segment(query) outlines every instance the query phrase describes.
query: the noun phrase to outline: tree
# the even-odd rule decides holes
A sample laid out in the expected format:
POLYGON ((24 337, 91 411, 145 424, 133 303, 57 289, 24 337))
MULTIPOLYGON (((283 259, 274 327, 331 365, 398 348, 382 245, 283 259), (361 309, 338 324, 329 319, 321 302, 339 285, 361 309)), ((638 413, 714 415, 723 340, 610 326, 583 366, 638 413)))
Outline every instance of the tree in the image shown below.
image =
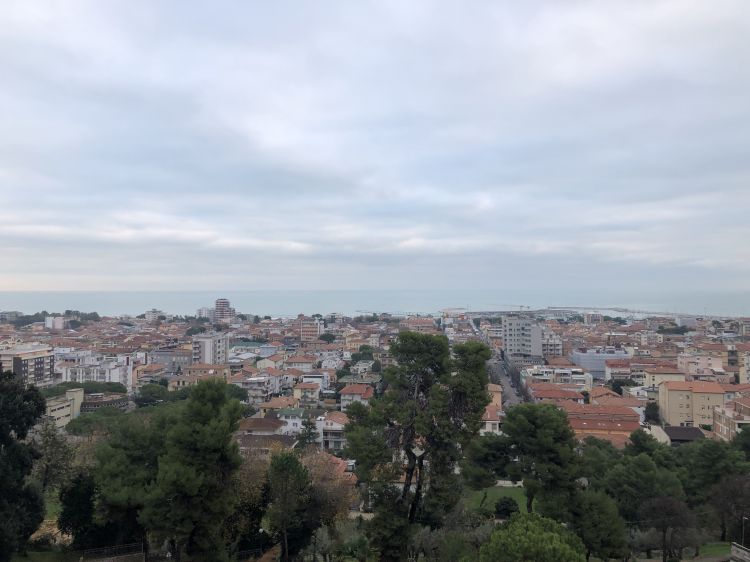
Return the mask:
POLYGON ((592 554, 600 559, 617 558, 622 557, 627 549, 625 524, 618 512, 617 505, 614 500, 602 492, 590 490, 584 490, 577 495, 572 512, 570 527, 581 539, 584 544, 586 552, 586 560, 588 561, 592 554))
POLYGON ((509 519, 514 514, 520 511, 518 503, 515 499, 506 496, 501 498, 496 502, 494 511, 497 518, 504 519, 509 519))
POLYGON ((491 535, 490 539, 480 550, 479 562, 583 562, 585 558, 583 545, 578 537, 568 531, 559 523, 535 514, 519 514, 514 515, 491 535))
POLYGON ((138 406, 147 406, 170 400, 168 389, 166 387, 160 384, 147 384, 142 386, 134 400, 138 406))
POLYGON ((334 334, 330 333, 324 333, 320 335, 318 339, 330 344, 334 341, 335 341, 336 337, 334 334))
POLYGON ((704 504, 708 501, 711 488, 719 482, 723 476, 742 474, 748 473, 750 465, 746 462, 742 453, 734 449, 726 442, 710 439, 704 439, 679 447, 676 453, 679 464, 686 469, 681 472, 683 476, 683 486, 687 495, 688 504, 693 507, 704 504))
POLYGON ((684 529, 693 526, 693 518, 687 506, 682 500, 672 497, 658 496, 644 502, 639 511, 640 523, 641 528, 655 528, 660 535, 661 539, 662 562, 666 562, 673 553, 673 546, 669 530, 684 529))
POLYGON ((35 485, 27 483, 27 478, 32 470, 34 460, 37 454, 32 444, 23 442, 30 430, 45 411, 45 402, 38 390, 34 387, 25 388, 22 380, 10 372, 0 373, 0 562, 8 562, 15 551, 24 547, 28 538, 37 528, 44 516, 44 503, 41 495, 35 485))
POLYGON ((73 537, 73 546, 78 549, 94 548, 110 544, 111 538, 117 534, 116 523, 109 521, 101 523, 96 518, 96 503, 98 495, 98 490, 93 474, 82 471, 76 474, 61 488, 59 496, 61 505, 61 511, 58 517, 58 526, 61 531, 73 537))
POLYGON ((712 489, 709 495, 709 501, 719 517, 721 535, 720 541, 731 540, 737 543, 741 537, 742 517, 750 512, 750 475, 729 475, 723 477, 712 489))
POLYGON ((223 561, 229 558, 222 534, 224 520, 234 512, 237 500, 231 488, 232 476, 242 462, 233 436, 242 410, 238 401, 228 399, 224 381, 214 379, 200 382, 195 386, 189 398, 178 411, 176 421, 167 431, 163 452, 159 457, 156 481, 149 484, 145 504, 138 519, 159 536, 169 539, 178 558, 184 553, 189 560, 223 561))
POLYGON ((276 535, 281 545, 281 560, 286 561, 305 543, 305 511, 310 501, 310 480, 307 469, 302 465, 296 455, 290 452, 282 452, 272 456, 269 474, 269 483, 270 505, 267 513, 272 532, 276 535))
POLYGON ((508 440, 504 437, 492 434, 487 434, 471 441, 465 451, 465 459, 461 465, 461 473, 465 483, 473 490, 483 490, 483 495, 479 508, 483 506, 487 496, 487 488, 494 486, 499 478, 507 475, 507 466, 510 461, 508 440))
POLYGON ((256 548, 263 543, 264 535, 261 531, 261 524, 268 502, 268 473, 270 462, 264 457, 253 457, 244 460, 242 464, 232 477, 231 482, 232 493, 237 497, 237 504, 234 511, 224 522, 223 532, 224 542, 240 550, 256 548))
POLYGON ((654 401, 649 401, 645 408, 645 420, 650 423, 659 424, 661 421, 659 407, 658 403, 654 401))
POLYGON ((98 491, 99 507, 103 518, 115 525, 116 533, 112 538, 112 543, 119 544, 144 540, 147 544, 145 522, 139 519, 148 499, 149 491, 157 479, 159 468, 159 457, 164 454, 167 433, 178 421, 178 410, 183 404, 160 408, 148 416, 127 415, 113 427, 109 439, 100 445, 96 451, 97 467, 94 475, 98 491))
POLYGON ((65 430, 68 434, 79 436, 86 436, 90 437, 97 433, 107 435, 114 431, 118 425, 125 417, 125 412, 119 408, 109 407, 103 407, 93 412, 82 415, 72 420, 66 425, 65 430))
POLYGON ((33 436, 32 441, 40 456, 36 461, 32 473, 32 478, 38 482, 43 493, 50 487, 56 488, 63 484, 70 473, 74 456, 74 451, 57 429, 53 421, 48 420, 43 422, 33 436))
POLYGON ((508 410, 502 429, 510 444, 509 456, 517 458, 517 462, 509 464, 508 470, 513 480, 522 480, 526 491, 528 512, 532 513, 534 500, 537 494, 553 492, 557 494, 572 493, 575 487, 576 472, 578 468, 575 450, 576 442, 564 412, 552 404, 522 404, 508 410))
POLYGON ((643 453, 636 456, 626 456, 615 466, 610 469, 602 482, 601 488, 617 502, 620 515, 627 521, 633 522, 639 520, 639 509, 649 499, 660 496, 666 496, 678 498, 684 497, 682 486, 676 474, 669 469, 658 467, 648 455, 643 453))
MULTIPOLYGON (((354 414, 354 419, 347 429, 348 453, 366 467, 368 479, 374 474, 390 478, 393 470, 401 471, 401 457, 405 458, 406 465, 398 503, 407 506, 408 522, 413 522, 424 506, 422 514, 434 523, 456 503, 458 486, 454 469, 460 455, 460 446, 465 445, 477 434, 485 407, 489 400, 486 390, 487 378, 485 363, 491 355, 487 347, 476 342, 454 346, 454 361, 450 357, 447 339, 443 337, 406 332, 390 348, 399 366, 387 369, 384 375, 384 393, 370 401, 371 411, 366 415, 354 414), (390 468, 383 466, 373 473, 373 461, 393 463, 390 468)), ((388 506, 384 500, 379 505, 388 506)))
POLYGON ((303 420, 301 426, 301 431, 298 437, 298 440, 295 446, 299 449, 303 449, 310 445, 315 443, 319 435, 316 423, 314 419, 308 417, 303 420))
POLYGON ((623 387, 630 387, 637 386, 637 383, 635 381, 628 379, 624 380, 613 380, 611 386, 612 390, 620 395, 624 394, 623 393, 623 387))
POLYGON ((622 457, 622 452, 615 448, 611 442, 589 436, 584 439, 581 451, 581 476, 585 477, 589 484, 594 487, 599 488, 602 481, 608 471, 619 462, 622 457))

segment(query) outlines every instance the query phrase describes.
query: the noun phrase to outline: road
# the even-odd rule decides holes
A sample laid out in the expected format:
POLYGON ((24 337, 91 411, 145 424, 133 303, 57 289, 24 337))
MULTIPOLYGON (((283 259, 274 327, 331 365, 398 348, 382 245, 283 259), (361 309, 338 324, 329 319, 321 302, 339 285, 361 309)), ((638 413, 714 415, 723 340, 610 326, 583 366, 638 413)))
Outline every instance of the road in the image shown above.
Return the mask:
POLYGON ((501 385, 503 389, 503 403, 505 408, 518 404, 523 402, 523 398, 517 393, 516 389, 511 386, 511 382, 505 366, 499 356, 495 355, 488 363, 490 379, 492 383, 501 385))

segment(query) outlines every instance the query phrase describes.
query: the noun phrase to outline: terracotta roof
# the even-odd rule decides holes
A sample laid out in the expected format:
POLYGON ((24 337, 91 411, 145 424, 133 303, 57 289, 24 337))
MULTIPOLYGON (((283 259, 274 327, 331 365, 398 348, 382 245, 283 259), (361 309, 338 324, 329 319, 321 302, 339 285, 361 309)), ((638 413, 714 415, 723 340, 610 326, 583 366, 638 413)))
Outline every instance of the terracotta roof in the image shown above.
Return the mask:
POLYGON ((308 390, 319 389, 319 384, 310 382, 311 383, 299 383, 293 387, 296 389, 308 390))
POLYGON ((288 363, 314 363, 318 361, 315 357, 300 355, 296 355, 298 356, 293 356, 285 360, 288 363))
POLYGON ((675 374, 684 375, 685 373, 676 368, 669 367, 665 366, 650 366, 645 369, 645 372, 651 374, 675 374))
POLYGON ((677 381, 668 381, 661 384, 668 390, 677 391, 688 391, 701 393, 724 394, 724 390, 720 384, 712 382, 698 381, 687 382, 677 381))
POLYGON ((750 384, 721 384, 721 386, 725 392, 750 392, 750 384))
POLYGON ((268 401, 260 404, 260 408, 271 409, 279 409, 291 407, 295 406, 297 402, 293 397, 289 396, 282 396, 278 397, 275 397, 268 401))
POLYGON ((608 388, 601 386, 595 387, 590 391, 590 398, 592 399, 599 398, 605 396, 615 396, 619 397, 620 395, 608 388))
POLYGON ((619 406, 631 408, 640 407, 645 407, 645 402, 635 397, 615 396, 606 395, 595 399, 594 403, 598 405, 611 406, 619 406))
POLYGON ((560 389, 548 389, 544 388, 542 389, 534 389, 533 394, 536 399, 550 399, 554 400, 558 399, 565 400, 583 400, 583 395, 575 391, 560 389))
POLYGON ((597 431, 620 432, 629 435, 640 428, 639 421, 618 420, 574 418, 569 420, 571 428, 575 431, 597 431))
POLYGON ((371 398, 374 394, 374 389, 370 385, 362 383, 356 383, 345 386, 340 392, 341 395, 358 395, 365 399, 371 398))
POLYGON ((347 415, 343 412, 337 411, 330 411, 325 414, 326 420, 341 424, 341 425, 345 425, 349 423, 349 419, 347 415))
POLYGON ((503 414, 503 410, 495 405, 490 404, 486 406, 485 411, 482 417, 482 421, 499 422, 504 418, 503 414))
POLYGON ((610 359, 605 361, 605 366, 612 368, 630 368, 631 360, 610 359))
POLYGON ((284 422, 278 419, 270 417, 266 417, 262 418, 245 418, 241 420, 238 425, 238 430, 243 432, 252 431, 274 431, 284 426, 284 422))

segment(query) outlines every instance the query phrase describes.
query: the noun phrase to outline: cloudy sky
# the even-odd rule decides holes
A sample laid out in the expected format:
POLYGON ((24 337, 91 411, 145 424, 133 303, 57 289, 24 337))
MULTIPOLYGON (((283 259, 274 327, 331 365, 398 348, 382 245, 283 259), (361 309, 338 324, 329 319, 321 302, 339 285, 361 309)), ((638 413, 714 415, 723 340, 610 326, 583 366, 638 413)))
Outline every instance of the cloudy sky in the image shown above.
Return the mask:
POLYGON ((0 290, 96 289, 391 288, 611 287, 615 290, 684 289, 730 291, 746 288, 750 267, 750 5, 746 0, 505 1, 240 2, 3 0, 0 13, 0 290))

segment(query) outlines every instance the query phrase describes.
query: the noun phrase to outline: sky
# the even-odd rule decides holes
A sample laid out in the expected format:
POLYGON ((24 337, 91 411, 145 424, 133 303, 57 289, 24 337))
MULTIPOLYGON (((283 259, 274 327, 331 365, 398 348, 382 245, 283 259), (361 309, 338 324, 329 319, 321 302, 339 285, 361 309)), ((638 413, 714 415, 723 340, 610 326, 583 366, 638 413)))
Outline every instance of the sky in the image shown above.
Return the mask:
POLYGON ((269 2, 2 0, 0 16, 0 290, 401 289, 569 288, 637 292, 683 290, 726 292, 746 290, 750 266, 750 6, 746 0, 475 1, 269 2))

